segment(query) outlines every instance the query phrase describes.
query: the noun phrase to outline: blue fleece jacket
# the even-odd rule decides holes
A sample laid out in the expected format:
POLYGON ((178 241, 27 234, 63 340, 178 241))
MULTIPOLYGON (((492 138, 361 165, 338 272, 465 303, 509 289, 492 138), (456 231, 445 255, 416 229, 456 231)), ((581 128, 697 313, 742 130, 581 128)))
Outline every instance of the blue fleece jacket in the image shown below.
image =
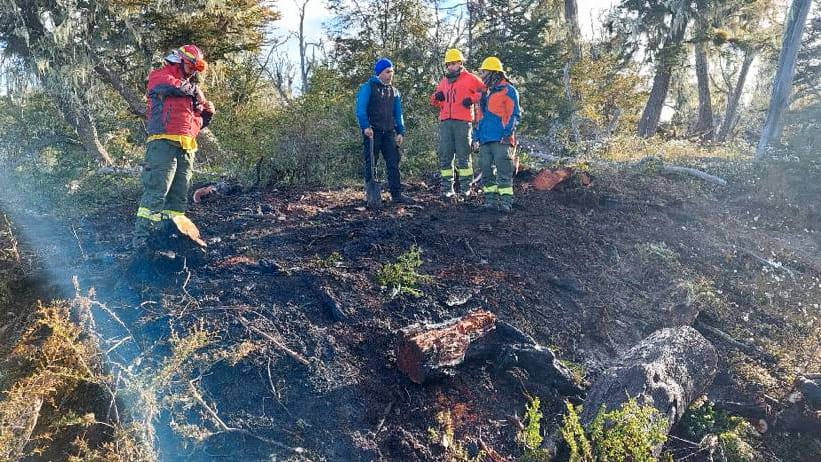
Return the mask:
MULTIPOLYGON (((371 127, 368 115, 368 106, 371 95, 371 83, 375 83, 379 85, 385 85, 378 77, 373 76, 361 86, 357 95, 356 106, 356 113, 359 125, 362 130, 371 127)), ((405 130, 402 107, 401 96, 398 90, 394 87, 395 94, 393 112, 395 124, 395 129, 398 134, 404 135, 405 130)))

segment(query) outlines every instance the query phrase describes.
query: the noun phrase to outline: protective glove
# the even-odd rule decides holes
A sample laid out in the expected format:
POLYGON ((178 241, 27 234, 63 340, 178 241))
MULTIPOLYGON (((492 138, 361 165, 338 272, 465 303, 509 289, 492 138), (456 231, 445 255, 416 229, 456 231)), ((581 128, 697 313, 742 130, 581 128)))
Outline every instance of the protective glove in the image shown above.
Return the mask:
POLYGON ((445 96, 443 92, 441 91, 437 91, 434 96, 434 98, 438 101, 445 101, 445 96))
POLYGON ((469 108, 474 104, 472 100, 469 98, 465 98, 464 100, 463 98, 462 104, 465 108, 469 108))

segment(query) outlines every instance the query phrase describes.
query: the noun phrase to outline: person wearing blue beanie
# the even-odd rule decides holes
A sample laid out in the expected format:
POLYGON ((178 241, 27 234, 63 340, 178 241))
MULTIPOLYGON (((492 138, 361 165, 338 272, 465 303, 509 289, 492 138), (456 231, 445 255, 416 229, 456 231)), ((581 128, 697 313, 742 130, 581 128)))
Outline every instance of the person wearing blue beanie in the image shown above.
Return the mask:
POLYGON ((374 70, 374 75, 379 76, 385 69, 389 68, 393 68, 393 64, 390 59, 382 57, 375 63, 374 70))
POLYGON ((364 178, 366 185, 374 177, 371 165, 371 155, 376 163, 380 152, 385 160, 388 183, 393 202, 399 204, 406 204, 414 202, 402 194, 399 168, 400 158, 398 146, 402 144, 405 131, 401 96, 398 90, 392 84, 394 71, 393 63, 387 58, 379 58, 374 65, 374 75, 360 87, 356 102, 356 114, 363 137, 364 178))

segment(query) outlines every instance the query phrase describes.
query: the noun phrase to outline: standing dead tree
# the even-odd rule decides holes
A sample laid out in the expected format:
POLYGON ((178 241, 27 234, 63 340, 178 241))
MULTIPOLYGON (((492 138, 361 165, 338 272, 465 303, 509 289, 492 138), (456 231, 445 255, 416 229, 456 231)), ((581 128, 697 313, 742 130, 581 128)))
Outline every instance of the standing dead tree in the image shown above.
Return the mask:
POLYGON ((763 159, 772 143, 779 141, 783 128, 782 121, 783 115, 789 104, 796 64, 796 60, 800 46, 802 36, 812 2, 811 0, 793 0, 789 12, 783 36, 783 42, 773 86, 772 94, 766 120, 756 152, 756 159, 763 159))

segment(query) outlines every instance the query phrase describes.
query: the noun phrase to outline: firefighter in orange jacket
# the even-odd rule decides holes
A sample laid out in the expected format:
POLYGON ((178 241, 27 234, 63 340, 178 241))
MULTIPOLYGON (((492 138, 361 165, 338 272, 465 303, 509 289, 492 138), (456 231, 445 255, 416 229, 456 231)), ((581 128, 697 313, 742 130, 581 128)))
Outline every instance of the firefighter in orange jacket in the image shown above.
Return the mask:
POLYGON ((459 196, 460 188, 465 195, 469 194, 469 184, 473 178, 473 170, 470 157, 471 135, 471 126, 473 119, 473 106, 478 103, 485 86, 481 79, 465 69, 463 65, 465 58, 458 49, 448 49, 445 54, 444 60, 447 72, 437 86, 431 98, 431 103, 440 109, 439 116, 439 140, 438 153, 442 183, 442 196, 448 199, 459 196))
POLYGON ((197 149, 196 139, 202 128, 208 125, 215 112, 214 104, 207 100, 194 80, 194 76, 208 68, 202 52, 196 45, 188 44, 172 51, 164 60, 164 66, 151 72, 148 78, 146 123, 149 135, 142 175, 143 192, 137 212, 132 244, 134 250, 139 252, 146 247, 149 237, 162 221, 184 215, 187 208, 187 197, 193 172, 194 155, 197 149))

